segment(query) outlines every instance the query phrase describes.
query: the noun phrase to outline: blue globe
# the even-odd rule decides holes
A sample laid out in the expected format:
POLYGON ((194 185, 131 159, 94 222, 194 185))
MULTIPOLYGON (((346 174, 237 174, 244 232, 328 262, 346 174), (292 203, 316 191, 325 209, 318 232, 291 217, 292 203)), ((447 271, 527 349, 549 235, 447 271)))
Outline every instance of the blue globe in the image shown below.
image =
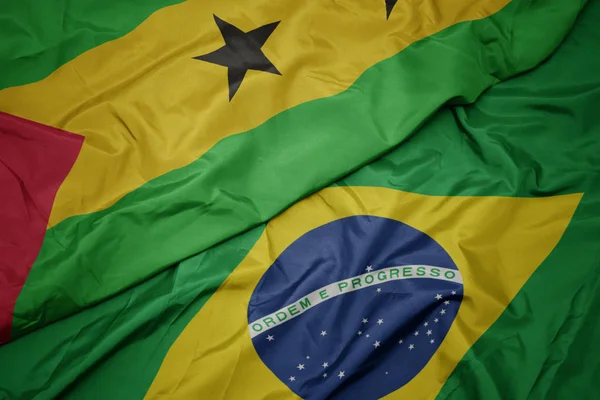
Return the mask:
POLYGON ((463 287, 458 268, 445 250, 430 237, 414 228, 396 220, 365 215, 345 218, 331 222, 306 233, 290 245, 263 274, 251 297, 248 310, 248 321, 254 347, 264 364, 298 396, 307 399, 377 399, 404 386, 422 370, 443 341, 459 309, 463 294, 463 287))

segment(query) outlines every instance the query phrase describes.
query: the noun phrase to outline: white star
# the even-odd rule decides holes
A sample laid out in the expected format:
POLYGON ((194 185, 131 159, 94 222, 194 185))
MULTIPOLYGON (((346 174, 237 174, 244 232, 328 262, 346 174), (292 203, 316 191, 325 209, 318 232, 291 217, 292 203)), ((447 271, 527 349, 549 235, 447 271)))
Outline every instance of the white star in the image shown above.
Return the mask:
POLYGON ((428 336, 432 334, 432 330, 428 330, 426 334, 428 335, 428 336))
POLYGON ((450 303, 451 302, 447 300, 445 301, 444 302, 445 305, 449 305, 450 303))
POLYGON ((436 323, 438 323, 439 319, 437 318, 435 318, 434 321, 436 323))
POLYGON ((430 342, 432 344, 436 341, 433 339, 431 339, 430 342))
POLYGON ((376 341, 373 345, 375 348, 380 347, 380 341, 376 341))
POLYGON ((359 330, 357 333, 358 335, 362 335, 362 331, 359 330))
POLYGON ((363 325, 364 324, 368 323, 368 319, 367 318, 363 318, 362 321, 363 325))
POLYGON ((413 348, 415 347, 414 344, 410 344, 408 348, 409 348, 409 350, 415 349, 413 348))
POLYGON ((338 375, 338 376, 340 379, 344 377, 345 375, 345 371, 340 371, 338 375))
POLYGON ((419 331, 415 331, 414 335, 417 336, 419 335, 419 331))
POLYGON ((371 272, 373 270, 372 266, 367 266, 366 270, 367 272, 371 272))
POLYGON ((325 361, 322 365, 323 368, 327 368, 328 367, 328 363, 326 362, 325 361))
POLYGON ((323 376, 325 379, 327 377, 327 373, 324 373, 323 376))
POLYGON ((385 374, 388 375, 388 372, 386 370, 385 374))
POLYGON ((275 340, 273 335, 268 335, 267 338, 268 341, 272 341, 275 340))
POLYGON ((398 344, 399 342, 399 344, 403 344, 403 340, 401 340, 403 339, 399 340, 398 344))
POLYGON ((325 331, 321 331, 321 335, 320 333, 321 336, 326 336, 327 334, 327 332, 325 331))
POLYGON ((370 334, 367 334, 366 337, 369 338, 370 336, 370 334))
POLYGON ((424 322, 426 323, 422 324, 426 327, 428 326, 428 322, 424 322))
POLYGON ((306 359, 310 359, 310 356, 307 356, 306 359))
POLYGON ((301 370, 305 369, 304 364, 300 364, 296 367, 300 370, 301 370))
POLYGON ((383 319, 378 319, 377 324, 379 325, 383 324, 383 319))
POLYGON ((444 310, 443 308, 440 312, 441 315, 444 315, 446 312, 445 308, 444 310))
POLYGON ((452 295, 456 295, 457 292, 456 291, 452 291, 451 293, 452 295))
POLYGON ((442 295, 440 294, 436 294, 435 298, 436 300, 440 300, 442 299, 442 295))
POLYGON ((377 292, 380 293, 381 292, 381 288, 377 288, 377 292))
POLYGON ((293 376, 292 375, 289 379, 289 381, 293 382, 294 381, 297 379, 293 376))

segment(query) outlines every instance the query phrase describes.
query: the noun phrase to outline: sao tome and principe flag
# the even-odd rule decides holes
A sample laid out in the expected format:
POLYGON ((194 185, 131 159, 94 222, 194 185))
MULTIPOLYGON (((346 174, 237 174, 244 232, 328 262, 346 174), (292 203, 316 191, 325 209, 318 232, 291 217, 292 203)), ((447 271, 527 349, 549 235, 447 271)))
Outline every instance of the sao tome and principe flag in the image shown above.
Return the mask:
POLYGON ((517 0, 401 1, 189 1, 53 2, 0 0, 0 344, 0 399, 394 399, 594 399, 599 391, 600 287, 600 33, 600 1, 517 0))
MULTIPOLYGON (((66 131, 84 142, 52 153, 54 159, 73 160, 68 174, 53 177, 53 186, 45 189, 54 200, 50 208, 47 200, 21 201, 22 207, 6 218, 25 222, 33 213, 41 213, 48 229, 12 221, 32 237, 45 237, 25 253, 18 238, 6 238, 7 253, 20 262, 5 262, 7 299, 0 310, 2 341, 16 338, 108 298, 201 251, 274 216, 294 202, 403 142, 445 102, 471 102, 484 90, 500 80, 533 67, 557 47, 583 7, 583 2, 478 1, 470 0, 455 4, 433 2, 397 2, 388 16, 382 2, 313 2, 307 7, 294 2, 259 3, 190 1, 157 10, 134 30, 82 53, 33 83, 5 88, 0 93, 0 109, 13 126, 27 120, 66 131)), ((6 52, 15 47, 15 60, 8 68, 19 68, 20 59, 35 56, 18 33, 25 22, 8 16, 17 27, 10 33, 6 52)), ((24 199, 18 178, 6 171, 11 183, 10 198, 24 199)), ((102 32, 118 28, 101 19, 102 32)), ((132 2, 129 13, 147 12, 132 2)), ((61 50, 60 37, 48 39, 61 50)), ((45 166, 32 163, 30 174, 45 166)), ((78 25, 71 34, 83 36, 78 25)))

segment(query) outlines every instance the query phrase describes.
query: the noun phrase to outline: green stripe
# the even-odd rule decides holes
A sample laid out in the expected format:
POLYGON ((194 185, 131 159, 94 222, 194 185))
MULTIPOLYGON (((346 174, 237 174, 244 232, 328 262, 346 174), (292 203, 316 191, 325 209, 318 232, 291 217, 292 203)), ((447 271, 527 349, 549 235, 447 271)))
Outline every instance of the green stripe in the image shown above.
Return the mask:
POLYGON ((370 68, 346 91, 338 95, 305 103, 274 117, 256 129, 222 140, 204 156, 188 166, 159 177, 126 196, 112 207, 96 213, 70 218, 48 231, 43 246, 15 306, 13 325, 13 338, 113 295, 144 280, 175 263, 269 219, 299 199, 331 183, 355 168, 368 162, 407 138, 447 100, 471 102, 497 80, 532 67, 556 47, 582 6, 578 2, 546 1, 544 6, 531 6, 528 1, 514 2, 492 17, 460 24, 411 46, 397 55, 370 68))
POLYGON ((188 323, 236 266, 241 262, 263 231, 262 226, 180 263, 177 267, 168 269, 141 284, 95 306, 0 347, 0 400, 71 398, 75 399, 128 400, 141 399, 150 385, 168 349, 188 323))
POLYGON ((73 1, 65 0, 0 0, 0 90, 8 87, 26 84, 43 79, 59 67, 86 51, 104 43, 122 36, 131 31, 156 10, 183 1, 181 0, 114 0, 110 1, 82 0, 73 1))

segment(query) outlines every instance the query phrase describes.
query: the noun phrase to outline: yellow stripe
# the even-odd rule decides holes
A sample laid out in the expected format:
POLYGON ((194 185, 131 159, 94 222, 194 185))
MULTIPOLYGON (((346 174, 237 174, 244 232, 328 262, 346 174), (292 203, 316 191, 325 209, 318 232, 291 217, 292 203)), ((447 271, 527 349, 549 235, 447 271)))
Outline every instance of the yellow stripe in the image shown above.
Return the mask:
POLYGON ((123 196, 151 179, 188 164, 198 158, 223 137, 253 128, 275 114, 306 101, 336 94, 349 87, 368 67, 391 56, 412 43, 458 22, 486 17, 502 8, 510 0, 398 1, 389 21, 385 20, 384 0, 247 1, 233 0, 194 0, 166 8, 156 13, 128 35, 87 52, 62 67, 40 82, 0 91, 0 110, 86 136, 81 153, 72 171, 60 189, 50 219, 50 227, 70 216, 97 211, 111 205, 123 196), (214 14, 246 31, 274 21, 282 21, 263 47, 263 51, 284 76, 279 76, 250 70, 232 102, 228 102, 226 68, 191 58, 221 48, 223 41, 213 19, 214 14))
POLYGON ((230 399, 297 398, 261 361, 255 351, 247 329, 247 310, 250 297, 262 274, 290 244, 306 232, 334 220, 354 215, 371 215, 395 219, 418 229, 432 237, 447 251, 460 270, 464 281, 464 298, 456 318, 441 346, 426 366, 413 380, 388 397, 402 399, 433 399, 454 368, 477 339, 492 325, 523 285, 556 245, 567 226, 581 198, 580 194, 543 198, 472 197, 427 196, 381 188, 357 187, 328 188, 294 206, 270 222, 262 236, 247 256, 188 325, 169 351, 147 395, 146 399, 196 399, 201 398, 230 399))

